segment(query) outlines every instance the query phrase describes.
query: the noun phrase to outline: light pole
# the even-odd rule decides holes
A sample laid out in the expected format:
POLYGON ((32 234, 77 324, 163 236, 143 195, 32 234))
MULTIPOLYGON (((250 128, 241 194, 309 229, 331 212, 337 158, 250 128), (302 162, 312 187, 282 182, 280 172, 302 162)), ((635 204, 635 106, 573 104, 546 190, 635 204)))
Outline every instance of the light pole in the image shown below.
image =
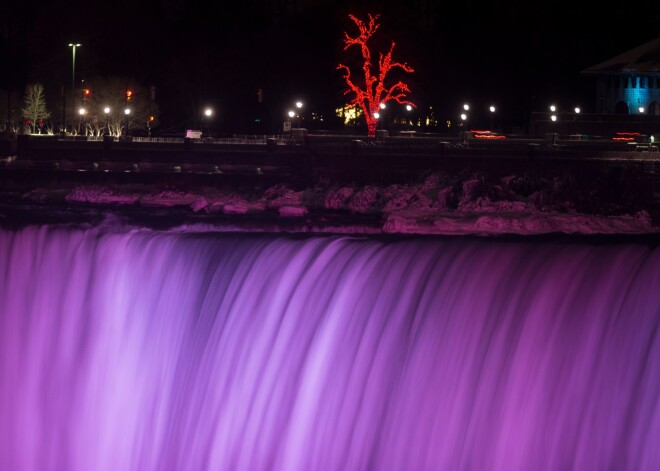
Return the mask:
POLYGON ((126 133, 126 137, 130 136, 129 135, 129 116, 131 112, 130 108, 125 108, 124 112, 125 114, 125 121, 126 133))
POLYGON ((104 107, 103 111, 106 116, 106 131, 107 135, 110 135, 109 120, 109 114, 111 110, 110 107, 106 106, 107 107, 104 107))
MULTIPOLYGON (((288 113, 289 118, 292 119, 296 116, 296 113, 292 110, 291 109, 288 113)), ((291 139, 293 136, 293 129, 291 125, 290 135, 291 139)))
POLYGON ((468 117, 466 113, 462 113, 460 116, 462 121, 463 133, 462 138, 465 140, 467 138, 466 127, 466 122, 468 117))
POLYGON ((494 131, 494 115, 496 110, 495 106, 490 105, 492 106, 489 107, 490 115, 490 119, 491 127, 490 125, 491 131, 494 131))
POLYGON ((376 141, 378 137, 378 122, 380 117, 380 113, 376 112, 373 115, 376 121, 376 126, 375 130, 376 134, 376 141))
POLYGON ((79 110, 80 120, 80 129, 79 134, 82 134, 83 124, 83 120, 86 113, 86 109, 81 107, 79 110))
POLYGON ((639 128, 640 136, 641 138, 642 130, 642 115, 644 114, 645 108, 642 106, 641 105, 638 109, 640 115, 639 122, 639 128))
MULTIPOLYGON (((75 67, 76 49, 83 45, 79 43, 69 43, 68 46, 72 48, 72 85, 71 89, 72 93, 72 109, 75 109, 75 67)), ((72 127, 73 125, 73 117, 72 119, 72 127)))
POLYGON ((302 110, 303 104, 301 101, 297 101, 295 104, 296 108, 299 110, 297 115, 298 121, 298 128, 300 128, 301 124, 301 119, 300 112, 301 108, 302 110))
MULTIPOLYGON (((551 117, 550 117, 553 124, 552 127, 552 145, 555 145, 556 143, 556 135, 554 123, 557 121, 557 116, 554 114, 552 114, 551 117)), ((550 108, 554 108, 554 106, 550 108)))
POLYGON ((209 121, 213 115, 213 110, 210 108, 206 108, 204 112, 204 115, 207 121, 207 131, 209 135, 209 137, 211 137, 210 128, 210 123, 209 121))

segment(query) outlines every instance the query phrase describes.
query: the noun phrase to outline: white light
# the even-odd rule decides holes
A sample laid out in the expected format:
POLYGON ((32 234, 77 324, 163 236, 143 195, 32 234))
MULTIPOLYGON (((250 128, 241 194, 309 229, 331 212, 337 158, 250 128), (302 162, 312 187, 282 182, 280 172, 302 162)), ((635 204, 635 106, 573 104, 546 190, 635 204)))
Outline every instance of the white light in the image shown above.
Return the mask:
POLYGON ((296 107, 298 108, 302 108, 303 104, 301 101, 297 101, 296 103, 296 107))
POLYGON ((582 110, 578 107, 574 107, 576 108, 574 110, 576 114, 579 114, 581 111, 582 110))
POLYGON ((467 111, 468 111, 470 107, 469 106, 468 104, 464 104, 463 107, 464 110, 467 111))
POLYGON ((130 115, 131 111, 130 108, 126 108, 124 111, 124 112, 126 115, 130 115))
POLYGON ((554 123, 557 119, 557 116, 556 115, 552 115, 551 118, 551 119, 554 123))
POLYGON ((377 111, 376 113, 373 114, 375 115, 373 115, 375 119, 379 119, 380 115, 377 111))
POLYGON ((550 107, 550 111, 554 113, 556 111, 556 107, 555 105, 551 105, 550 107))
POLYGON ((210 117, 212 116, 213 112, 213 110, 209 108, 207 108, 204 112, 205 116, 210 117))
POLYGON ((385 103, 380 103, 379 107, 382 109, 385 109, 386 107, 385 103))
POLYGON ((80 108, 79 111, 79 113, 81 116, 86 114, 86 110, 84 108, 80 108))
POLYGON ((463 121, 467 120, 467 116, 464 112, 463 114, 460 115, 462 116, 460 116, 462 120, 465 120, 463 121))
POLYGON ((110 107, 106 106, 103 110, 105 114, 109 114, 111 110, 110 107))
POLYGON ((495 106, 490 106, 489 111, 490 109, 490 112, 494 113, 496 109, 495 106))
POLYGON ((411 111, 412 110, 412 106, 410 105, 406 105, 406 109, 407 111, 411 111))
POLYGON ((81 47, 82 45, 83 44, 75 43, 77 44, 69 43, 68 46, 71 47, 81 47))
POLYGON ((292 118, 295 116, 295 112, 293 111, 289 111, 288 114, 289 117, 292 118))
POLYGON ((645 110, 644 107, 639 107, 639 113, 642 114, 643 114, 645 110))

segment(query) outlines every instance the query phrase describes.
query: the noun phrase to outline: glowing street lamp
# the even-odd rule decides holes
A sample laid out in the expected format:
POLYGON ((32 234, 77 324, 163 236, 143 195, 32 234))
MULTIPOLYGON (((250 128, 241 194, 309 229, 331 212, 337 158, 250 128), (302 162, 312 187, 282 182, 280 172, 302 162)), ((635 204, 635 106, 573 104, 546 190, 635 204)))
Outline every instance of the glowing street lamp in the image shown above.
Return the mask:
POLYGON ((644 113, 645 109, 644 107, 640 106, 638 109, 639 113, 642 114, 644 113))
MULTIPOLYGON (((553 124, 552 129, 552 145, 555 145, 556 141, 556 134, 554 126, 554 124, 553 124)), ((550 118, 552 122, 552 123, 555 123, 557 120, 557 116, 553 114, 550 118)))
POLYGON ((556 112, 556 106, 554 105, 550 105, 550 107, 549 108, 552 113, 556 112))
MULTIPOLYGON (((301 120, 300 111, 299 111, 296 113, 298 124, 298 126, 296 127, 300 128, 301 124, 301 120)), ((298 110, 301 110, 303 106, 303 104, 301 101, 297 101, 295 104, 295 105, 298 110)))
MULTIPOLYGON (((213 115, 213 109, 209 107, 207 107, 204 111, 204 115, 207 120, 211 120, 210 119, 213 115)), ((209 135, 210 138, 211 136, 210 128, 210 124, 208 121, 207 123, 207 131, 209 135)))
POLYGON ((580 114, 581 110, 580 107, 575 107, 574 110, 575 114, 580 114))
MULTIPOLYGON (((407 112, 411 112, 413 108, 412 105, 408 104, 405 107, 405 108, 407 112)), ((409 116, 408 118, 408 122, 410 126, 413 126, 413 121, 409 116)))
POLYGON ((490 118, 491 126, 490 125, 491 131, 495 130, 493 129, 494 127, 493 123, 494 121, 494 115, 496 110, 495 106, 490 105, 492 106, 489 107, 490 114, 490 118))
POLYGON ((124 110, 125 118, 126 136, 129 136, 129 116, 131 113, 131 109, 129 108, 125 108, 124 110))
POLYGON ((80 116, 80 121, 79 132, 82 133, 83 127, 84 126, 83 119, 86 113, 87 112, 85 108, 81 107, 78 111, 78 112, 80 116))
POLYGON ((107 135, 110 135, 109 122, 109 115, 111 111, 111 109, 109 106, 105 106, 103 110, 103 111, 106 116, 106 131, 107 135))
POLYGON ((469 111, 470 108, 468 104, 464 104, 463 107, 463 108, 465 111, 469 111))
POLYGON ((295 112, 291 110, 291 111, 288 112, 288 116, 291 118, 294 118, 296 114, 295 112))

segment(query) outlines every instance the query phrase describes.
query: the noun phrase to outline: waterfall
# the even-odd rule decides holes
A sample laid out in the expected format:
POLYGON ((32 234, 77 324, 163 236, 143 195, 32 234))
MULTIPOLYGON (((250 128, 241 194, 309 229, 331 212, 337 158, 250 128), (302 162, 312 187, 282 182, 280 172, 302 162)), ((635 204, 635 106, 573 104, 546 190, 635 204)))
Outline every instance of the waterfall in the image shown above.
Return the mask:
POLYGON ((660 469, 660 248, 647 241, 564 239, 412 238, 382 239, 361 237, 198 233, 127 228, 35 226, 0 231, 0 469, 7 470, 457 470, 660 469))

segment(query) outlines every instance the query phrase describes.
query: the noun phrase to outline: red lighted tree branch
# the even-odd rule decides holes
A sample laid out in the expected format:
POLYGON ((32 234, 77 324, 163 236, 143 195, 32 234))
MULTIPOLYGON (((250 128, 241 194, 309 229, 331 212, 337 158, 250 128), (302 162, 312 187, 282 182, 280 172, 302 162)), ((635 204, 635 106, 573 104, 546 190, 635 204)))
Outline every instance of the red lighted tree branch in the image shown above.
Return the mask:
POLYGON ((400 104, 416 105, 406 99, 406 94, 411 93, 408 85, 401 81, 386 86, 386 80, 391 71, 399 69, 410 74, 415 71, 405 63, 395 62, 392 57, 395 44, 393 40, 389 50, 386 54, 380 53, 376 66, 372 62, 371 51, 367 43, 376 32, 380 26, 377 22, 380 15, 374 15, 368 14, 368 23, 352 15, 348 17, 357 25, 359 33, 355 38, 344 32, 344 52, 353 46, 359 46, 363 62, 362 69, 362 76, 356 79, 347 65, 339 64, 337 69, 345 71, 343 76, 348 87, 344 95, 354 95, 350 103, 361 108, 366 118, 369 136, 374 137, 376 133, 377 120, 374 114, 380 111, 380 104, 393 100, 400 104))

